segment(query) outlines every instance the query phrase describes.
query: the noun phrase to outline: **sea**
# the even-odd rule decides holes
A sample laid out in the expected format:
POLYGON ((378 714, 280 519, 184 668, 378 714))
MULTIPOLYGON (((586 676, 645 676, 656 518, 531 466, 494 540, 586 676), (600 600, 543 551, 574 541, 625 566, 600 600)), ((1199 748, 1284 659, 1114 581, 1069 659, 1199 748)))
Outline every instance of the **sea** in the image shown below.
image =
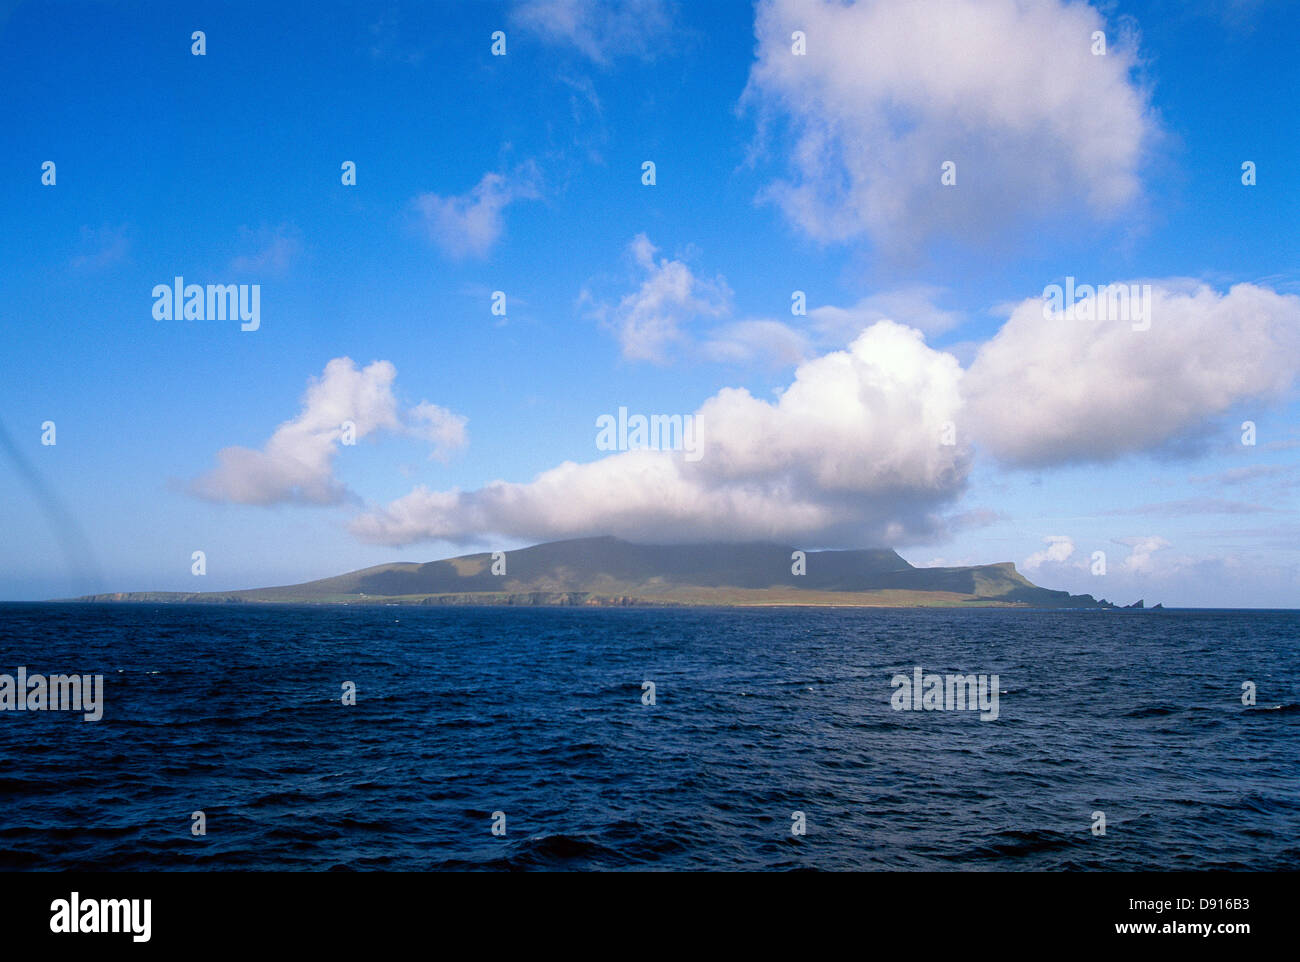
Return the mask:
POLYGON ((0 673, 103 675, 102 717, 90 722, 78 711, 0 711, 0 870, 941 870, 945 871, 1272 870, 1300 868, 1300 611, 773 608, 735 609, 205 605, 0 603, 0 673), (915 672, 983 676, 997 693, 997 716, 938 700, 928 709, 896 695, 915 672))

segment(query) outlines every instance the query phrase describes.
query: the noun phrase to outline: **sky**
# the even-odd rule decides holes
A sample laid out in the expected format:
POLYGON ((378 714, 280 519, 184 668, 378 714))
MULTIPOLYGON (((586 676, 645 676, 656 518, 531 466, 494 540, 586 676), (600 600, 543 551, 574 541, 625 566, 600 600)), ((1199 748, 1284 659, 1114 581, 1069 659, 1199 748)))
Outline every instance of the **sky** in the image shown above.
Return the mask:
POLYGON ((42 599, 102 591, 217 590, 295 583, 389 561, 420 561, 600 533, 659 543, 771 540, 805 549, 891 546, 917 566, 1012 562, 1036 584, 1128 603, 1226 607, 1300 607, 1300 124, 1300 8, 1277 2, 857 1, 522 0, 498 3, 22 3, 0 6, 0 533, 0 599, 42 599), (680 416, 699 436, 601 437, 599 423, 629 416, 680 416), (208 285, 242 286, 249 319, 207 313, 208 285), (1125 285, 1132 303, 1079 300, 1081 286, 1125 285), (169 303, 175 277, 200 287, 190 318, 169 303))

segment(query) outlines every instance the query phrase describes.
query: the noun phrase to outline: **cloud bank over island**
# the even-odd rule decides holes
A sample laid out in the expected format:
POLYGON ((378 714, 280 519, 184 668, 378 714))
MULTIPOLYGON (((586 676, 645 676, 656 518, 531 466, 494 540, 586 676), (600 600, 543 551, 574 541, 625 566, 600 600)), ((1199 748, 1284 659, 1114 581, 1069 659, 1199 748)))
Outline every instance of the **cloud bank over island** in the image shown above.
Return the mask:
POLYGON ((584 465, 568 461, 525 483, 496 482, 473 492, 416 490, 381 509, 365 513, 350 525, 363 540, 398 545, 428 540, 473 541, 487 534, 533 540, 602 534, 654 541, 800 539, 862 544, 910 541, 933 535, 940 522, 934 512, 961 493, 969 468, 965 446, 940 444, 943 431, 959 414, 961 371, 954 357, 927 347, 920 333, 886 321, 865 330, 849 347, 801 364, 775 403, 756 398, 742 388, 724 388, 697 409, 704 456, 694 463, 678 451, 624 451, 584 465))
POLYGON ((1029 468, 1106 461, 1122 456, 1158 453, 1173 443, 1198 441, 1214 430, 1214 421, 1243 402, 1278 402, 1291 388, 1300 365, 1300 298, 1243 283, 1224 293, 1171 281, 1154 283, 1151 329, 1137 332, 1128 321, 1044 318, 1041 297, 1022 301, 965 372, 952 355, 928 347, 921 332, 890 321, 872 323, 848 347, 802 363, 774 403, 756 398, 742 388, 724 388, 697 408, 704 456, 693 464, 678 452, 641 450, 617 453, 587 464, 565 462, 526 483, 498 481, 473 491, 437 491, 423 487, 354 519, 350 529, 364 541, 398 545, 435 540, 466 542, 489 535, 533 541, 604 533, 655 541, 786 539, 831 546, 900 545, 940 539, 946 530, 943 513, 964 491, 977 455, 1029 468))

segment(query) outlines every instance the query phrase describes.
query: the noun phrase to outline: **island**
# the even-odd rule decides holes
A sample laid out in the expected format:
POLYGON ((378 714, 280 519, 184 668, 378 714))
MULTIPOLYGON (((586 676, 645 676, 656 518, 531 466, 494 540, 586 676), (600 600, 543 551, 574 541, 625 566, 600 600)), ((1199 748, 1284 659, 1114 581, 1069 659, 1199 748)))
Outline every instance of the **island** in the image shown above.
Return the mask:
POLYGON ((1039 587, 1027 580, 1011 562, 959 567, 915 567, 890 548, 810 551, 773 543, 658 545, 633 543, 611 536, 545 543, 517 550, 473 554, 425 563, 389 563, 295 585, 215 592, 118 592, 71 599, 86 602, 207 603, 361 605, 694 606, 1011 607, 1114 610, 1117 606, 1103 599, 1039 587))

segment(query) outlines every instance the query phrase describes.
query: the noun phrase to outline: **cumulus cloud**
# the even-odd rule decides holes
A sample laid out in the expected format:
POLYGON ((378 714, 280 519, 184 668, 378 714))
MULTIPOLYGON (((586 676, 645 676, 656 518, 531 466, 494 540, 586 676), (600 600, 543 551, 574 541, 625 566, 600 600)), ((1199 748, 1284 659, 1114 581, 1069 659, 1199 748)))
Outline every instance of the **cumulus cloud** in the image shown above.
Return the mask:
MULTIPOLYGON (((1052 569, 1050 573, 1057 576, 1067 572, 1090 570, 1090 558, 1080 558, 1075 561, 1076 546, 1072 536, 1054 535, 1043 538, 1047 547, 1030 555, 1024 562, 1024 567, 1031 570, 1052 569)), ((1126 546, 1130 549, 1128 556, 1123 559, 1112 574, 1150 574, 1156 567, 1152 557, 1158 552, 1171 546, 1170 542, 1160 536, 1149 535, 1113 539, 1113 543, 1126 546)), ((1167 564, 1180 563, 1175 559, 1167 564)))
POLYGON ((572 47, 597 64, 605 65, 620 56, 631 55, 648 58, 653 54, 656 44, 673 26, 672 9, 665 0, 524 0, 517 4, 512 14, 512 23, 548 43, 572 47))
POLYGON ((1046 564, 1064 564, 1072 557, 1076 549, 1075 544, 1070 536, 1047 536, 1044 540, 1048 547, 1032 554, 1025 561, 1025 567, 1031 569, 1039 568, 1046 564))
POLYGON ((475 187, 460 195, 445 196, 430 192, 419 195, 412 202, 428 238, 452 258, 484 257, 504 233, 504 209, 518 200, 534 199, 539 196, 539 176, 535 165, 528 162, 509 174, 487 172, 475 187))
POLYGON ((1108 28, 1100 13, 1088 4, 1058 0, 863 0, 853 4, 815 0, 761 0, 756 13, 757 55, 742 102, 759 114, 761 144, 787 133, 790 176, 773 184, 767 194, 807 235, 827 243, 865 236, 889 250, 914 248, 933 236, 980 237, 1045 217, 1072 215, 1081 210, 1103 218, 1116 215, 1140 195, 1139 163, 1157 132, 1146 93, 1133 80, 1135 45, 1108 28), (1106 30, 1109 44, 1104 57, 1091 54, 1092 33, 1106 30), (795 29, 806 33, 807 54, 793 56, 790 37, 795 29), (941 164, 956 163, 956 187, 940 185, 941 164))
POLYGON ((1131 453, 1150 452, 1192 436, 1209 421, 1245 401, 1271 401, 1284 397, 1300 369, 1300 296, 1284 295, 1249 284, 1235 285, 1224 295, 1202 284, 1193 288, 1152 282, 1149 330, 1135 330, 1131 321, 1071 319, 1060 311, 1045 319, 1042 298, 1032 298, 1017 306, 998 334, 979 351, 965 378, 967 409, 963 424, 981 445, 1006 462, 1028 466, 1111 460, 1131 453))
POLYGON ((217 452, 217 467, 190 482, 189 492, 212 502, 264 505, 291 503, 326 505, 347 501, 350 492, 334 475, 334 458, 350 424, 357 440, 382 431, 420 438, 433 444, 433 456, 442 457, 466 443, 465 419, 427 401, 403 412, 392 391, 397 369, 388 361, 376 361, 360 369, 350 358, 342 357, 329 361, 321 377, 312 379, 302 399, 302 409, 296 417, 280 425, 260 451, 232 445, 217 452))
MULTIPOLYGON (((526 482, 496 481, 476 490, 435 491, 422 486, 385 506, 374 506, 353 520, 352 531, 365 541, 396 545, 438 540, 466 543, 493 536, 532 541, 607 533, 642 541, 771 539, 826 546, 901 545, 934 540, 966 523, 963 515, 943 517, 965 489, 973 450, 989 450, 1007 463, 1033 466, 1105 460, 1125 454, 1160 453, 1242 400, 1281 397, 1300 368, 1300 298, 1241 284, 1222 294, 1202 285, 1153 281, 1149 329, 1136 331, 1132 322, 1046 316, 1038 297, 1010 309, 1010 318, 964 373, 956 357, 927 346, 922 332, 885 319, 872 324, 843 349, 801 362, 775 402, 756 398, 744 389, 724 388, 697 408, 702 458, 672 451, 628 450, 588 463, 565 462, 526 482), (958 444, 946 443, 954 426, 958 444)), ((641 235, 632 245, 633 258, 649 276, 641 290, 620 302, 612 317, 643 320, 657 314, 638 305, 683 305, 695 289, 693 275, 683 275, 641 235), (660 282, 673 296, 650 296, 660 282)), ((792 351, 807 348, 776 322, 745 321, 716 328, 705 346, 722 357, 745 358, 746 339, 786 342, 792 351)), ((1071 537, 1053 534, 1026 567, 1066 573, 1088 570, 1071 537)), ((1133 540, 1130 559, 1115 570, 1140 575, 1165 543, 1152 537, 1133 540)), ((444 430, 443 418, 429 417, 430 431, 444 430)), ((970 523, 988 523, 997 517, 974 514, 970 523)))
POLYGON ((1152 556, 1158 551, 1171 546, 1170 542, 1159 536, 1149 535, 1145 536, 1116 539, 1116 543, 1122 544, 1130 547, 1130 554, 1121 562, 1120 569, 1125 572, 1136 574, 1146 574, 1153 570, 1152 556))
POLYGON ((656 258, 658 250, 642 232, 631 241, 627 250, 643 279, 636 290, 622 297, 617 304, 597 302, 587 290, 582 293, 582 300, 592 304, 591 313, 613 332, 619 341, 623 356, 631 360, 666 361, 671 347, 686 341, 686 325, 699 318, 716 318, 729 314, 732 292, 720 275, 713 279, 698 277, 685 262, 679 259, 656 258))
POLYGON ((849 347, 803 363, 775 403, 756 398, 744 389, 724 388, 697 410, 702 456, 693 462, 682 453, 634 449, 585 464, 566 462, 525 483, 494 482, 476 491, 433 491, 424 487, 355 519, 351 530, 365 541, 398 545, 430 540, 471 541, 491 535, 528 540, 609 534, 645 541, 800 539, 824 545, 900 544, 934 535, 941 522, 935 513, 962 493, 970 463, 964 446, 940 444, 944 426, 958 417, 961 371, 954 358, 926 346, 919 332, 882 321, 861 334, 849 347))
MULTIPOLYGON (((1024 569, 1038 571, 1049 577, 1075 576, 1080 572, 1091 572, 1091 557, 1076 557, 1076 543, 1070 535, 1051 535, 1043 539, 1047 547, 1030 555, 1024 562, 1024 569)), ((1148 535, 1113 539, 1113 543, 1126 546, 1130 549, 1128 555, 1111 571, 1111 575, 1143 575, 1152 573, 1157 568, 1152 556, 1163 549, 1170 547, 1170 542, 1160 536, 1148 535)), ((1181 563, 1177 558, 1165 563, 1164 568, 1181 563)))

